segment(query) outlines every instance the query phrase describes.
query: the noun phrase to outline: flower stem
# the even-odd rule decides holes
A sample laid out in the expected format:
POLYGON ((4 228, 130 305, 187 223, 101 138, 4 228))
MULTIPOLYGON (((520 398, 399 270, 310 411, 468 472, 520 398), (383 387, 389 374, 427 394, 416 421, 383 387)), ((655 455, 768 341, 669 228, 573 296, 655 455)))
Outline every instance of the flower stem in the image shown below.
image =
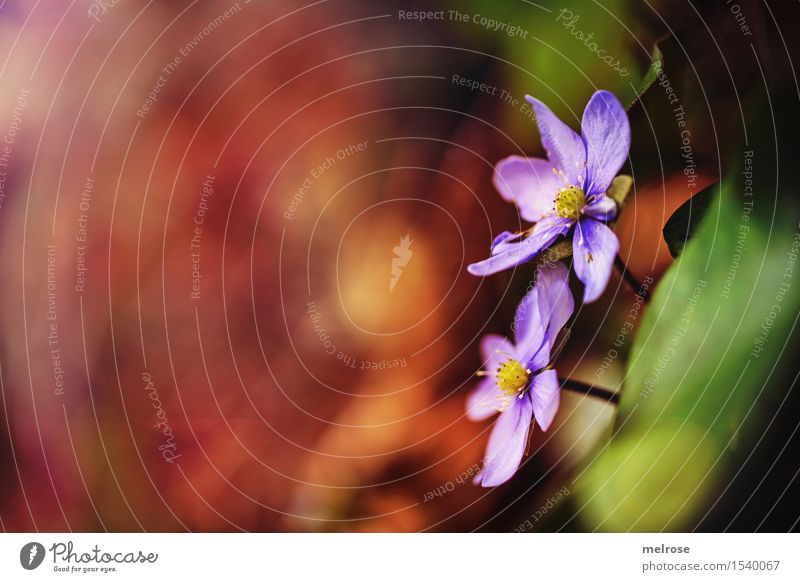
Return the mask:
POLYGON ((619 402, 619 394, 603 388, 601 388, 568 378, 558 378, 561 384, 561 388, 567 390, 601 399, 616 406, 619 402))
POLYGON ((649 302, 650 298, 649 292, 633 275, 621 257, 617 255, 614 260, 614 264, 619 271, 622 277, 633 289, 637 293, 643 298, 645 302, 649 302))

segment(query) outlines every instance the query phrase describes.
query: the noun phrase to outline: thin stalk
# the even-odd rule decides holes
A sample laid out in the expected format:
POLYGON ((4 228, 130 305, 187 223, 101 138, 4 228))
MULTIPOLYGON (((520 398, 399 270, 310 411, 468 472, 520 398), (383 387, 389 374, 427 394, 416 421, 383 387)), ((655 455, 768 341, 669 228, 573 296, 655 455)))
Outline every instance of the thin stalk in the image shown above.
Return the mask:
POLYGON ((567 390, 601 399, 613 405, 618 405, 619 401, 619 394, 603 388, 601 388, 568 378, 558 378, 561 384, 561 388, 567 390))
POLYGON ((632 288, 636 292, 643 298, 645 302, 649 302, 650 298, 649 292, 633 275, 621 257, 617 255, 614 260, 614 264, 619 271, 622 277, 632 288))

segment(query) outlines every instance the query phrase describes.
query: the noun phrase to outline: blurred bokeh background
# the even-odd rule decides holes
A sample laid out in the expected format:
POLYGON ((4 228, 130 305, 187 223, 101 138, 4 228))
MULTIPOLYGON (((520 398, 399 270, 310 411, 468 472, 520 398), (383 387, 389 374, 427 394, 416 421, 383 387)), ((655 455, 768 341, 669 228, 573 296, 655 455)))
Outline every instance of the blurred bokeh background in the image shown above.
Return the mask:
POLYGON ((191 0, 4 0, 0 6, 0 306, 0 524, 5 531, 317 531, 786 530, 798 527, 796 361, 792 360, 797 301, 791 254, 798 222, 796 168, 790 125, 796 125, 796 4, 749 2, 428 1, 324 0, 320 2, 191 0), (506 333, 531 274, 524 269, 479 281, 465 272, 499 231, 524 227, 514 210, 491 187, 492 165, 507 154, 543 155, 524 94, 536 95, 576 129, 585 103, 597 88, 611 89, 630 108, 634 189, 617 228, 623 257, 634 276, 659 286, 649 306, 615 273, 602 301, 578 309, 569 345, 559 361, 560 375, 623 394, 621 406, 568 390, 550 432, 534 431, 524 465, 514 481, 493 491, 474 487, 466 477, 481 460, 491 424, 467 421, 463 403, 481 364, 476 346, 484 333, 506 333), (725 184, 679 264, 667 247, 660 230, 675 210, 703 188, 725 184), (700 279, 707 284, 686 340, 649 394, 642 391, 700 279), (740 238, 746 151, 754 151, 755 208, 746 242, 740 238), (756 359, 749 356, 767 320, 768 346, 756 359), (666 76, 648 86, 655 49, 666 76), (779 313, 770 316, 781 283, 790 284, 779 313))

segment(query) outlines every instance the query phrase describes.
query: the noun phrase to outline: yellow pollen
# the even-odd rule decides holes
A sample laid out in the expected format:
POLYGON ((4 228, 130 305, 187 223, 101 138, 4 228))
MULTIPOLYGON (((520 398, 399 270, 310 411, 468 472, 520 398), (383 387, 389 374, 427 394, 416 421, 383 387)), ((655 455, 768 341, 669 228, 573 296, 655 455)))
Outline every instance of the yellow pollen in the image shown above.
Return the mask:
POLYGON ((560 216, 572 220, 577 220, 581 210, 586 202, 586 198, 582 189, 578 187, 570 185, 560 189, 557 194, 555 201, 555 211, 560 216))
POLYGON ((502 392, 509 396, 523 392, 528 383, 529 377, 529 372, 522 365, 519 361, 510 358, 498 368, 496 374, 496 383, 502 392))

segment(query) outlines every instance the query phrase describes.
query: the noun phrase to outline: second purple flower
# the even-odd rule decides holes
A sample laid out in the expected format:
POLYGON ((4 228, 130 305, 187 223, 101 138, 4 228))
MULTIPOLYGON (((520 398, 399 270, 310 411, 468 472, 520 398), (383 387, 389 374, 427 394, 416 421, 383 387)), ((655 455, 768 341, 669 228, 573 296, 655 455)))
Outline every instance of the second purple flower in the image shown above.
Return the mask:
POLYGON ((558 411, 560 385, 556 372, 552 367, 553 348, 559 333, 574 310, 574 301, 568 285, 568 269, 560 261, 553 263, 544 263, 538 267, 535 285, 518 306, 515 318, 515 336, 514 341, 492 334, 485 336, 480 343, 486 371, 480 374, 483 379, 468 398, 466 405, 468 417, 473 420, 482 420, 500 412, 490 437, 482 470, 474 481, 486 487, 498 485, 510 479, 520 465, 528 440, 531 423, 534 418, 544 432, 548 429, 558 411))

